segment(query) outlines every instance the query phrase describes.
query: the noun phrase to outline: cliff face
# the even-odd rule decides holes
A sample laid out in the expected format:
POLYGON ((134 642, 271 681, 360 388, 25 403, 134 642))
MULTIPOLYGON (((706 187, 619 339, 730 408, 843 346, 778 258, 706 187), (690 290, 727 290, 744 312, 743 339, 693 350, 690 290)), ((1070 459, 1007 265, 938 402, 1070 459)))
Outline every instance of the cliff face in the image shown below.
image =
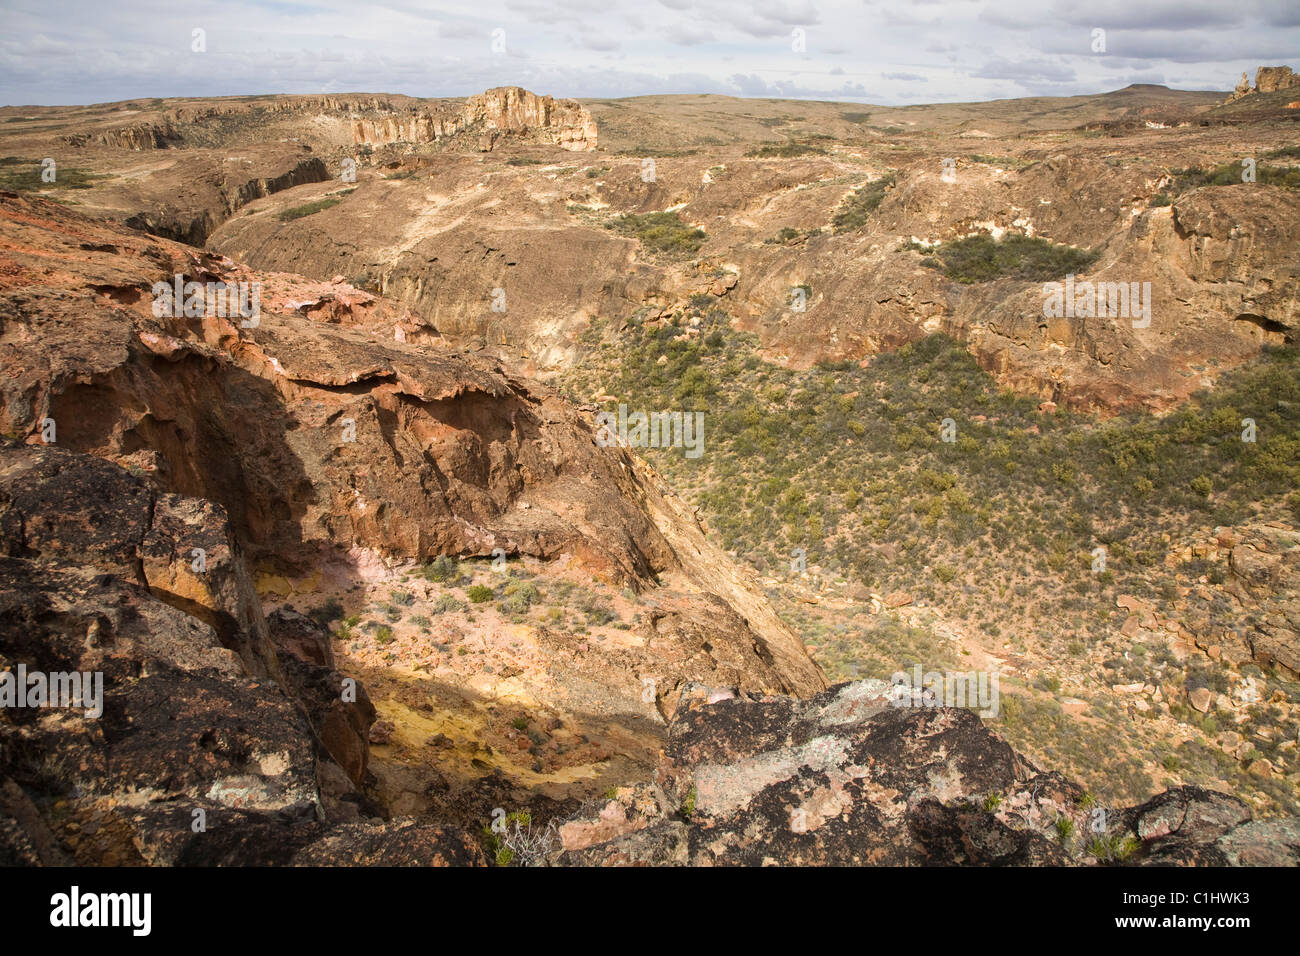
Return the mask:
POLYGON ((82 147, 92 143, 100 145, 136 151, 168 148, 181 142, 182 136, 169 121, 161 123, 149 123, 110 129, 98 134, 88 133, 71 134, 62 138, 70 146, 82 147))
POLYGON ((1260 66, 1257 70, 1254 86, 1250 84, 1245 72, 1227 102, 1231 103, 1253 93, 1270 93, 1300 87, 1300 75, 1295 74, 1289 66, 1278 66, 1272 67, 1260 66))
POLYGON ((597 125, 590 113, 574 100, 556 100, 549 96, 540 96, 518 87, 500 87, 469 97, 461 114, 469 124, 483 122, 489 129, 506 133, 539 133, 543 141, 574 151, 596 150, 598 136, 597 125))
POLYGON ((458 110, 448 106, 436 111, 421 109, 377 116, 363 116, 352 121, 353 141, 358 144, 376 145, 401 141, 416 144, 439 141, 468 130, 481 130, 480 147, 491 151, 499 136, 507 136, 524 141, 558 146, 571 151, 590 151, 596 149, 598 136, 597 125, 589 112, 574 100, 556 100, 550 96, 540 96, 519 87, 500 87, 469 97, 458 110))
MULTIPOLYGON (((502 678, 476 668, 439 678, 467 693, 521 694, 583 728, 618 726, 624 747, 651 752, 685 685, 702 679, 748 693, 817 693, 826 683, 795 635, 773 614, 757 586, 708 541, 692 516, 668 501, 657 477, 622 449, 599 447, 586 416, 555 394, 465 354, 421 342, 407 313, 348 285, 242 270, 227 260, 92 220, 52 203, 0 195, 0 229, 7 251, 0 289, 4 448, 0 450, 0 656, 6 669, 103 671, 113 733, 78 719, 47 733, 6 708, 0 722, 16 790, 0 799, 0 814, 27 820, 3 851, 26 862, 67 858, 69 849, 30 799, 79 787, 69 820, 102 826, 105 834, 70 853, 81 862, 289 862, 301 851, 322 863, 372 851, 390 862, 474 862, 479 851, 457 831, 423 827, 413 834, 365 819, 414 799, 387 768, 376 779, 368 749, 375 717, 401 717, 391 680, 378 672, 387 700, 377 711, 362 687, 346 698, 329 634, 286 606, 265 618, 259 582, 331 577, 347 598, 375 570, 448 555, 526 558, 643 598, 648 612, 616 646, 596 647, 537 629, 547 652, 535 661, 513 649, 502 678), (155 314, 156 287, 179 274, 185 282, 258 283, 260 316, 155 314), (261 828, 263 840, 216 845, 186 832, 191 810, 261 828), (167 797, 167 812, 135 808, 128 785, 167 797), (53 762, 55 753, 76 753, 81 770, 53 762), (190 755, 214 749, 221 759, 195 762, 190 755)), ((469 824, 481 814, 474 776, 442 802, 448 816, 469 824)))
POLYGON ((250 273, 223 259, 93 222, 51 204, 8 196, 0 202, 3 229, 18 251, 4 280, 0 361, 7 370, 0 423, 9 435, 38 436, 46 418, 57 423, 59 445, 145 470, 166 491, 215 501, 225 508, 239 541, 254 561, 288 574, 308 573, 326 555, 382 554, 392 560, 423 561, 449 554, 488 556, 495 550, 545 561, 571 559, 608 584, 647 592, 667 577, 688 582, 686 589, 729 601, 759 632, 742 623, 733 680, 760 689, 813 693, 825 684, 796 637, 771 613, 756 587, 707 541, 692 517, 666 502, 657 479, 621 449, 597 447, 588 417, 555 394, 461 353, 420 342, 422 331, 404 310, 342 283, 314 283, 292 275, 250 273), (178 275, 195 282, 257 283, 262 314, 252 328, 240 318, 154 316, 152 286, 178 275), (720 567, 725 588, 712 589, 708 578, 720 567), (697 555, 706 553, 715 568, 700 567, 697 555))

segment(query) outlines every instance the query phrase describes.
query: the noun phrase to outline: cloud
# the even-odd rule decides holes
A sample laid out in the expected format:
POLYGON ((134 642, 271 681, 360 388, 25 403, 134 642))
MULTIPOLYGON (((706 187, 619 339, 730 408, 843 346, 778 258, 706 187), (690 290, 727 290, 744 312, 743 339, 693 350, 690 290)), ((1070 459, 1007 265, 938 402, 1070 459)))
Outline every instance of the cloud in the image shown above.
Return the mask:
POLYGON ((711 31, 698 25, 685 22, 675 22, 664 32, 669 41, 677 45, 686 46, 694 46, 702 44, 716 42, 716 37, 711 31))
POLYGON ((815 5, 809 0, 794 2, 790 0, 759 0, 751 7, 759 17, 788 26, 808 26, 821 22, 820 15, 815 5))
POLYGON ((472 5, 452 0, 378 0, 362 7, 353 0, 229 0, 217 10, 161 0, 64 0, 53 17, 46 0, 4 0, 5 31, 0 36, 0 103, 81 103, 149 96, 204 96, 336 89, 456 97, 508 82, 560 96, 598 97, 673 92, 858 99, 870 93, 881 103, 964 101, 1006 96, 1100 92, 1135 77, 1193 88, 1230 89, 1244 69, 1295 61, 1300 47, 1300 3, 1295 0, 1096 0, 1085 5, 1073 0, 800 0, 485 0, 472 5), (206 28, 208 54, 190 52, 190 30, 206 28), (491 54, 490 35, 497 28, 506 30, 506 55, 491 54), (1106 54, 1091 53, 1091 30, 1106 29, 1106 54), (793 30, 806 30, 806 51, 792 50, 793 30), (843 84, 850 77, 881 88, 843 84))
POLYGON ((440 22, 438 29, 439 35, 446 38, 455 39, 478 39, 490 35, 490 31, 479 25, 464 21, 456 22, 440 22))
POLYGON ((1052 60, 1041 58, 1032 58, 1019 61, 1011 61, 1001 58, 994 58, 972 74, 976 77, 992 79, 1005 79, 1057 83, 1065 83, 1073 81, 1076 77, 1075 71, 1058 60, 1052 60))
POLYGON ((620 49, 620 44, 612 38, 598 33, 582 32, 577 41, 578 45, 586 49, 599 52, 608 52, 620 49))
POLYGON ((771 95, 771 90, 761 78, 755 75, 734 74, 728 80, 742 96, 751 96, 756 97, 767 96, 771 95))
POLYGON ((1063 22, 1080 27, 1114 29, 1152 29, 1176 31, 1202 30, 1240 24, 1248 14, 1248 4, 1225 3, 1220 0, 1144 0, 1140 4, 1129 0, 1091 0, 1086 6, 1070 0, 1056 0, 1052 8, 1052 15, 1063 22))

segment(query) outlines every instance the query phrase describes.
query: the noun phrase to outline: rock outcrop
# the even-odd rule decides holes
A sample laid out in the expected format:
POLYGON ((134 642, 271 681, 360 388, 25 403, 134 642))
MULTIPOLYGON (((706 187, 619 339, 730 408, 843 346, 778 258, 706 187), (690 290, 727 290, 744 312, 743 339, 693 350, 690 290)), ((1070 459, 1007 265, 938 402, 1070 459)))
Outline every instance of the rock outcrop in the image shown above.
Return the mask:
POLYGON ((597 124, 589 112, 574 100, 556 100, 550 96, 540 96, 519 87, 498 87, 470 97, 458 108, 446 105, 431 109, 422 106, 404 109, 385 107, 369 110, 352 120, 353 141, 358 144, 375 145, 398 142, 417 144, 436 142, 469 132, 479 134, 480 149, 490 151, 503 136, 522 142, 542 143, 573 151, 595 151, 598 141, 597 124))
POLYGON ((70 145, 81 147, 92 143, 105 146, 136 151, 170 148, 183 142, 181 134, 170 122, 148 123, 111 129, 98 133, 80 133, 64 136, 63 140, 70 145))
POLYGON ((556 100, 549 96, 540 96, 518 87, 498 87, 468 98, 462 112, 468 124, 482 123, 490 130, 506 135, 538 133, 542 140, 572 151, 594 151, 598 144, 598 131, 595 121, 589 112, 574 100, 556 100))
MULTIPOLYGON (((84 674, 81 694, 0 707, 0 861, 6 864, 157 865, 281 864, 327 835, 330 839, 307 854, 312 864, 356 864, 360 848, 400 841, 407 863, 481 860, 474 842, 453 829, 418 828, 354 819, 363 800, 352 784, 365 778, 364 722, 347 748, 331 715, 346 708, 342 675, 302 663, 274 647, 222 509, 207 501, 158 494, 146 480, 100 458, 52 448, 24 446, 5 438, 0 445, 0 672, 55 682, 84 674), (302 678, 302 670, 314 671, 314 685, 302 678)), ((356 707, 369 707, 362 689, 356 707)))
POLYGON ((1289 66, 1277 66, 1271 67, 1261 66, 1257 70, 1254 86, 1252 87, 1245 72, 1231 95, 1226 102, 1234 102, 1254 93, 1270 93, 1300 87, 1300 75, 1294 73, 1289 66))
POLYGON ((1097 807, 1079 786, 1058 773, 1040 771, 984 726, 973 711, 906 706, 883 681, 864 681, 836 686, 804 702, 785 698, 746 700, 695 687, 670 727, 670 738, 655 781, 621 790, 594 811, 561 825, 553 862, 565 865, 893 865, 897 866, 1150 864, 1155 865, 1297 865, 1300 861, 1300 827, 1295 819, 1254 822, 1244 804, 1232 796, 1189 786, 1168 791, 1135 808, 1097 807))
POLYGON ((1255 85, 1255 92, 1266 93, 1300 87, 1300 75, 1295 74, 1289 66, 1266 67, 1262 66, 1257 71, 1255 85))

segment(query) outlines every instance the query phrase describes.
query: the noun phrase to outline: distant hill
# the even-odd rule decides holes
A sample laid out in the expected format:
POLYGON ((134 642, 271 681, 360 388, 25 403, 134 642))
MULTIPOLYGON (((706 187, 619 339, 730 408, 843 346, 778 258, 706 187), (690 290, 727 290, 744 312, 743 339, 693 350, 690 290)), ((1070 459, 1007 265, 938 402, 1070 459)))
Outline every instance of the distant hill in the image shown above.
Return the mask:
POLYGON ((1184 91, 1143 83, 1106 93, 1064 97, 1034 97, 962 103, 928 104, 902 107, 823 101, 771 99, 746 99, 715 95, 673 95, 581 100, 599 123, 602 144, 613 152, 642 147, 665 150, 764 140, 779 141, 822 134, 838 139, 892 135, 907 131, 1001 136, 1027 130, 1042 131, 1115 121, 1150 110, 1192 114, 1214 109, 1229 95, 1226 91, 1184 91))

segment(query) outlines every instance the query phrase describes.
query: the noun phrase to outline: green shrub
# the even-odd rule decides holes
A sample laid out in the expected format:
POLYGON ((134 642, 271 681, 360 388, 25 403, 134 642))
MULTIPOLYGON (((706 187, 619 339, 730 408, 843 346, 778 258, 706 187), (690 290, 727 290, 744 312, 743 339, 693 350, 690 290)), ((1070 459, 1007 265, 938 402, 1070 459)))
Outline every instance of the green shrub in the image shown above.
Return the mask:
POLYGON ((471 603, 478 604, 484 603, 491 600, 496 596, 493 588, 482 585, 473 585, 466 589, 466 595, 471 603))
POLYGON ((279 221, 290 221, 309 216, 333 207, 343 202, 340 198, 333 196, 328 196, 321 199, 285 210, 279 213, 278 217, 279 221))
POLYGON ((460 569, 459 561, 453 557, 444 555, 436 558, 417 572, 422 577, 429 582, 454 586, 462 582, 465 578, 460 569))
MULTIPOLYGON (((1199 167, 1172 170, 1175 181, 1173 188, 1176 194, 1207 186, 1251 185, 1242 180, 1244 169, 1239 161, 1220 165, 1207 170, 1199 167)), ((1255 183, 1295 188, 1300 188, 1300 167, 1280 167, 1257 163, 1255 171, 1255 183)))
POLYGON ((657 212, 644 214, 626 214, 613 219, 608 225, 621 233, 636 237, 648 251, 654 254, 672 257, 680 257, 692 255, 698 251, 707 237, 704 232, 683 222, 677 213, 657 212))
POLYGON ((684 819, 691 820, 695 813, 698 796, 697 787, 692 785, 690 789, 686 795, 681 808, 681 812, 684 819))
POLYGON ((0 159, 0 188, 15 191, 33 191, 75 189, 91 189, 97 180, 111 178, 107 175, 90 173, 71 167, 55 164, 55 182, 45 182, 41 179, 44 169, 40 161, 10 156, 0 159))
POLYGON ((527 613, 532 605, 539 603, 542 597, 541 593, 537 587, 531 583, 519 581, 510 581, 503 590, 503 598, 499 605, 503 612, 512 615, 522 615, 527 613))
POLYGON ((888 189, 895 184, 895 175, 891 173, 858 189, 841 203, 832 220, 832 228, 835 233, 841 233, 861 228, 867 221, 871 213, 879 207, 888 189))
POLYGON ((826 150, 822 148, 805 144, 791 142, 786 144, 774 145, 766 145, 746 151, 745 156, 759 158, 791 158, 804 155, 826 155, 826 150))
POLYGON ((768 244, 787 244, 800 238, 802 234, 799 230, 792 227, 783 227, 776 236, 763 241, 768 244))
POLYGON ((947 276, 968 285, 1006 277, 1028 280, 1048 280, 1083 271, 1096 260, 1098 253, 1053 243, 1038 237, 1008 234, 998 241, 985 234, 978 234, 940 245, 934 253, 943 262, 947 276))
POLYGON ((1140 842, 1134 836, 1114 834, 1095 837, 1089 844, 1087 851, 1101 862, 1121 862, 1133 854, 1141 846, 1140 842))
POLYGON ((443 594, 439 598, 430 609, 430 613, 435 614, 441 614, 449 612, 460 612, 465 610, 467 606, 461 601, 449 594, 443 594))

